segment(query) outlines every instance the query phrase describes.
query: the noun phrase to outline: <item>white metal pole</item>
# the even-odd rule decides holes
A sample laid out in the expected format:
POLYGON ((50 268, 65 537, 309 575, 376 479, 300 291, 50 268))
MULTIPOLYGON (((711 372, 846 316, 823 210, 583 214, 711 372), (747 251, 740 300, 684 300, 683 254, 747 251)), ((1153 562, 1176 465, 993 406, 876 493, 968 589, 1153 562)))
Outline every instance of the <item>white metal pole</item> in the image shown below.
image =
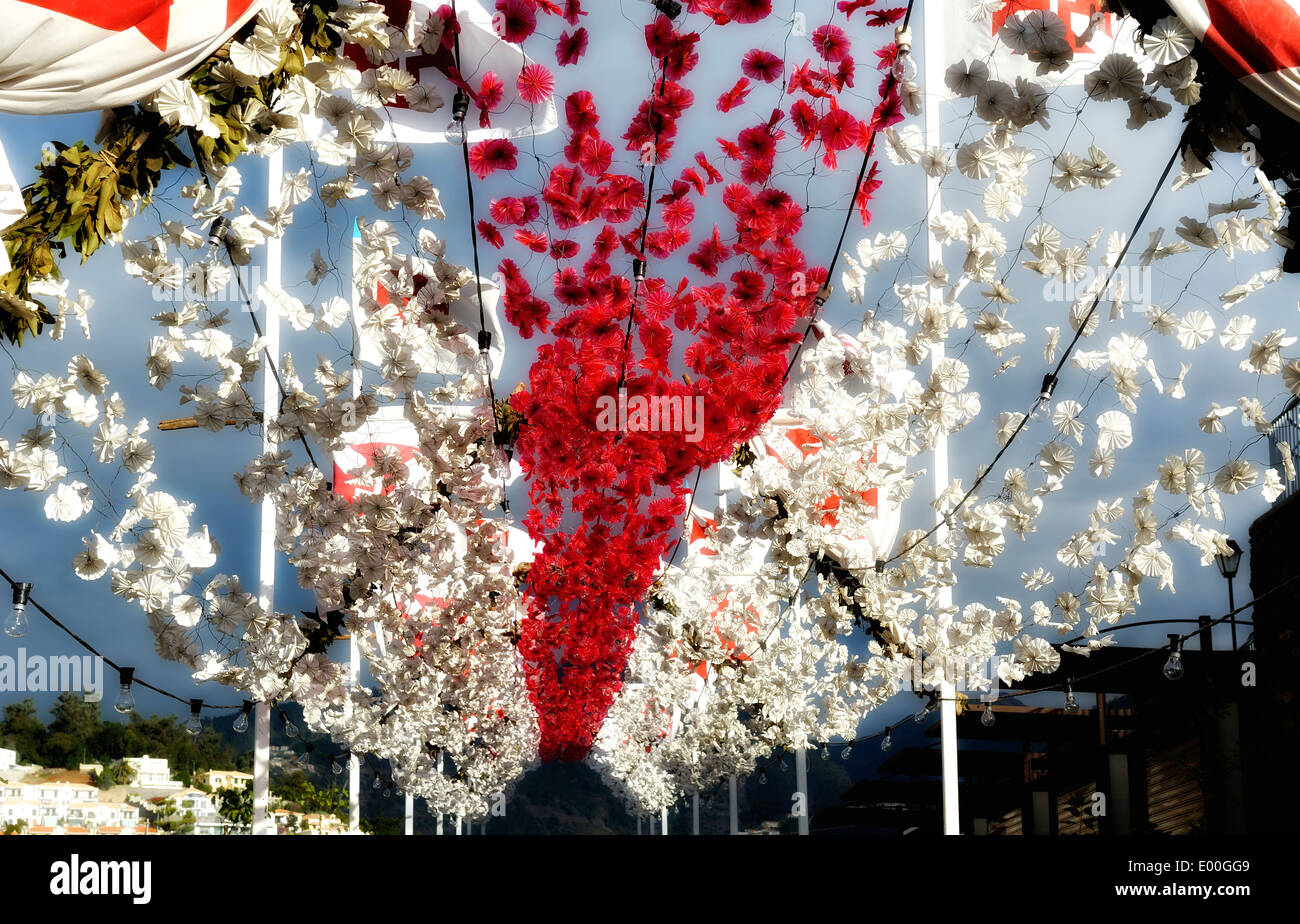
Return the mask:
POLYGON ((660 824, 661 826, 660 835, 668 835, 668 810, 665 805, 661 810, 661 820, 660 824))
POLYGON ((269 818, 270 720, 270 703, 262 702, 254 706, 255 739, 253 775, 253 804, 254 808, 252 831, 254 835, 274 835, 276 831, 269 818))
MULTIPOLYGON (((253 834, 273 835, 277 832, 269 817, 269 773, 270 705, 262 701, 255 708, 254 789, 253 834)), ((261 501, 259 523, 259 605, 268 618, 273 617, 275 607, 276 529, 276 513, 273 498, 268 495, 261 501)), ((279 389, 271 365, 278 360, 280 345, 279 318, 272 304, 268 301, 261 305, 255 303, 249 306, 255 311, 264 307, 265 362, 263 368, 262 408, 267 422, 279 404, 279 389)), ((267 157, 267 208, 278 208, 282 202, 283 150, 277 149, 267 157)), ((277 235, 267 240, 266 267, 267 284, 279 285, 282 275, 282 241, 277 235)), ((270 426, 263 426, 262 453, 270 453, 276 450, 270 439, 270 426)))
POLYGON ((807 753, 805 747, 798 747, 795 752, 796 778, 797 791, 800 796, 799 805, 801 811, 797 818, 799 835, 804 836, 809 835, 809 816, 810 810, 807 777, 807 753))
POLYGON ((700 835, 699 799, 698 792, 692 795, 692 835, 700 835))
POLYGON ((405 795, 405 825, 404 834, 409 836, 413 835, 414 819, 414 797, 410 794, 405 795))
MULTIPOLYGON (((441 836, 444 832, 444 814, 438 805, 436 815, 436 835, 441 836)), ((439 750, 438 759, 438 771, 440 776, 444 768, 444 754, 439 750)))
POLYGON ((455 832, 457 836, 462 835, 462 817, 457 814, 456 819, 455 832))
MULTIPOLYGON (((923 38, 925 97, 924 120, 925 143, 929 146, 941 144, 941 88, 944 84, 943 24, 941 5, 933 0, 927 0, 924 10, 923 38)), ((940 684, 940 709, 942 757, 943 829, 945 835, 960 835, 956 730, 955 687, 949 678, 940 684)), ((931 228, 930 217, 942 210, 940 178, 926 175, 926 221, 927 265, 942 261, 942 248, 931 228)), ((933 464, 934 490, 936 498, 947 489, 949 477, 947 436, 940 435, 935 444, 933 464)), ((945 359, 944 344, 938 343, 931 350, 932 369, 945 359)), ((952 606, 951 587, 942 587, 938 595, 939 607, 952 606)), ((944 541, 947 534, 942 511, 935 511, 939 527, 936 533, 936 542, 944 541)))
POLYGON ((730 835, 737 835, 739 834, 738 817, 737 790, 737 781, 736 777, 733 773, 729 778, 729 807, 730 835))
MULTIPOLYGON (((352 245, 350 284, 352 303, 352 332, 353 340, 352 393, 354 401, 359 398, 362 388, 362 369, 360 361, 360 335, 358 313, 360 309, 359 294, 356 285, 355 273, 359 232, 354 223, 352 245)), ((360 815, 360 756, 354 755, 349 758, 348 796, 349 802, 349 829, 351 833, 359 833, 360 815)), ((360 649, 349 632, 348 646, 350 687, 355 689, 360 681, 360 649)))

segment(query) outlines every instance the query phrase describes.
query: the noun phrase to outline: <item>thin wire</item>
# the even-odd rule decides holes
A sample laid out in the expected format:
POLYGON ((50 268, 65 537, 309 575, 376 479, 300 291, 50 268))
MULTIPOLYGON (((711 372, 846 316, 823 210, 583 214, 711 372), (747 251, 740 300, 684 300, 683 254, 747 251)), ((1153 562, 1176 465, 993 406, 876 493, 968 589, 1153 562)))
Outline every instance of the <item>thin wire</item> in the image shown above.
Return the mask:
MULTIPOLYGON (((650 217, 653 201, 653 193, 659 160, 659 144, 663 123, 663 114, 656 111, 651 168, 646 189, 646 200, 643 219, 641 224, 639 249, 643 266, 650 217)), ((633 288, 629 309, 629 316, 621 354, 620 369, 617 390, 621 390, 625 382, 627 361, 635 315, 635 308, 641 285, 641 279, 634 273, 633 288)), ((660 58, 661 76, 658 95, 661 99, 666 88, 667 72, 667 58, 660 58)))
MULTIPOLYGON (((29 596, 27 602, 51 622, 84 648, 93 654, 114 670, 120 671, 121 667, 116 662, 100 653, 98 649, 71 629, 33 598, 29 596)), ((133 684, 143 687, 188 706, 192 705, 191 698, 184 698, 133 676, 133 684)), ((233 705, 216 705, 203 702, 201 708, 226 711, 242 707, 233 705)), ((18 583, 0 567, 0 576, 14 588, 18 583)))
MULTIPOLYGON (((873 128, 864 151, 864 155, 856 180, 853 193, 846 210, 844 222, 835 248, 828 266, 826 278, 828 282, 832 277, 857 205, 862 186, 867 174, 879 130, 873 128)), ((818 318, 820 303, 815 302, 813 312, 797 347, 787 366, 782 382, 787 381, 797 361, 818 318)), ((882 104, 890 98, 899 82, 891 65, 882 96, 882 104)), ((910 23, 914 0, 909 0, 902 26, 906 29, 910 23)))
MULTIPOLYGON (((246 311, 252 322, 256 335, 260 339, 265 335, 258 319, 241 273, 236 263, 230 242, 223 232, 225 223, 224 218, 218 218, 214 229, 224 248, 230 261, 246 311)), ((204 180, 211 189, 213 185, 206 162, 197 144, 194 132, 191 128, 189 135, 195 162, 204 180)), ((288 395, 274 358, 265 346, 263 350, 269 370, 274 377, 282 399, 287 401, 288 395)), ((309 460, 315 468, 320 469, 305 434, 300 425, 294 425, 309 460)), ((269 426, 270 408, 263 408, 263 427, 269 426)))
MULTIPOLYGON (((1055 380, 1068 360, 1071 353, 1085 332, 1110 284, 1128 252, 1181 153, 1181 143, 1175 149, 1171 157, 1117 258, 1111 268, 1105 282, 1095 296, 1087 313, 1078 325, 1073 338, 1063 352, 1050 377, 1055 380)), ((948 526, 953 516, 959 512, 979 488, 1027 425, 1033 413, 1043 401, 1051 399, 1039 394, 1032 403, 1028 413, 1024 414, 1009 438, 999 449, 990 463, 979 472, 972 485, 953 508, 944 515, 941 520, 906 547, 886 560, 885 564, 890 564, 902 558, 931 537, 939 530, 948 526)))

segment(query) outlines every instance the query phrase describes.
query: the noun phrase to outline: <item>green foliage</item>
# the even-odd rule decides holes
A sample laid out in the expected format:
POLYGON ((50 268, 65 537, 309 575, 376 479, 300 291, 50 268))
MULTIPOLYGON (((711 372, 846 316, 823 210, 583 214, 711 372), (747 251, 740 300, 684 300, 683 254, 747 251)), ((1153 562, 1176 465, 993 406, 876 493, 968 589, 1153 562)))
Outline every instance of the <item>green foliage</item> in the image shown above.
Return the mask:
POLYGON ((243 790, 227 789, 221 789, 217 791, 217 806, 219 814, 226 820, 236 825, 251 826, 253 817, 253 797, 251 787, 247 787, 243 790))
POLYGON ((46 735, 46 730, 37 713, 34 701, 29 698, 20 702, 5 704, 3 712, 3 718, 0 722, 0 746, 17 751, 19 763, 40 763, 46 735))
POLYGON ((81 762, 98 762, 121 783, 127 781, 111 769, 114 762, 126 757, 149 756, 167 758, 176 778, 189 784, 192 767, 238 767, 240 750, 208 727, 197 738, 184 731, 182 719, 176 716, 153 716, 146 718, 134 713, 125 723, 103 721, 97 705, 84 703, 77 694, 65 693, 55 703, 49 728, 41 722, 32 699, 5 705, 0 723, 0 746, 17 750, 20 761, 44 766, 74 768, 81 762))
MULTIPOLYGON (((24 190, 26 215, 3 233, 13 269, 0 278, 0 333, 20 346, 26 333, 37 334, 55 319, 48 307, 31 296, 30 286, 36 279, 59 276, 56 254, 62 258, 68 241, 84 262, 106 241, 121 233, 128 219, 146 205, 165 171, 194 164, 179 146, 186 129, 169 125, 160 115, 135 105, 114 110, 100 133, 101 147, 95 151, 82 140, 71 146, 54 142, 55 155, 40 166, 38 179, 24 190)), ((187 76, 197 94, 208 101, 218 137, 189 137, 190 147, 212 164, 230 164, 247 149, 255 133, 269 133, 274 127, 269 108, 290 78, 303 73, 310 58, 330 60, 341 43, 336 1, 300 2, 293 4, 302 18, 299 40, 285 43, 279 68, 260 80, 237 83, 214 76, 213 68, 228 57, 228 48, 222 47, 187 76)), ((237 38, 252 32, 251 21, 237 38)))
POLYGON ((383 836, 390 836, 402 834, 404 824, 403 819, 392 816, 381 815, 361 819, 360 826, 361 830, 367 834, 383 836))
POLYGON ((307 814, 331 814, 343 821, 348 818, 348 807, 347 792, 337 787, 321 787, 316 785, 300 770, 283 775, 274 785, 274 791, 285 803, 286 808, 295 809, 307 814))
POLYGON ((104 790, 116 785, 128 785, 135 777, 135 769, 122 760, 116 760, 104 766, 104 770, 94 775, 94 783, 99 789, 104 790))
POLYGON ((165 833, 179 835, 192 834, 196 820, 194 814, 187 809, 182 815, 175 801, 171 799, 162 801, 157 818, 157 827, 165 833))

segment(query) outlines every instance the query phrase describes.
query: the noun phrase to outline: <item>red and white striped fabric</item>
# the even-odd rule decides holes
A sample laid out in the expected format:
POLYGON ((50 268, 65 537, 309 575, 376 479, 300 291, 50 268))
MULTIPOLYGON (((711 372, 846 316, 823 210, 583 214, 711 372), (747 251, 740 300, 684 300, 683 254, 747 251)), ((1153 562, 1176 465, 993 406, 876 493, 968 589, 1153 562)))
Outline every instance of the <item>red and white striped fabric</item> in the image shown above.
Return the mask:
POLYGON ((1300 121, 1300 0, 1169 0, 1169 4, 1180 19, 1241 83, 1290 118, 1300 121))
POLYGON ((129 104, 153 92, 166 81, 190 70, 226 41, 264 5, 265 0, 0 0, 0 111, 30 114, 89 111, 129 104))

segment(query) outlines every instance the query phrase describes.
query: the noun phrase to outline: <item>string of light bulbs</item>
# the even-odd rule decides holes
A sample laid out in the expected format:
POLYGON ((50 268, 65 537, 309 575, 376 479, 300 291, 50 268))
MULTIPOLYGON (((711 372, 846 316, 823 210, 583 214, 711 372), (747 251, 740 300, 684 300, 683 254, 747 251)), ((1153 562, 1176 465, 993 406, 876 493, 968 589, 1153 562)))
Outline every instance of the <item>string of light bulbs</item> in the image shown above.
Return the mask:
POLYGON ((0 577, 8 582, 12 590, 11 610, 4 623, 4 633, 11 638, 22 638, 30 627, 26 608, 33 608, 85 649, 119 674, 119 693, 114 702, 114 708, 120 715, 134 712, 135 704, 132 686, 143 687, 179 703, 189 706, 191 713, 185 729, 196 736, 203 728, 197 718, 202 710, 228 711, 240 707, 207 703, 203 699, 182 697, 135 676, 135 668, 120 665, 105 655, 55 616, 31 595, 33 583, 24 581, 16 581, 0 567, 0 577))

